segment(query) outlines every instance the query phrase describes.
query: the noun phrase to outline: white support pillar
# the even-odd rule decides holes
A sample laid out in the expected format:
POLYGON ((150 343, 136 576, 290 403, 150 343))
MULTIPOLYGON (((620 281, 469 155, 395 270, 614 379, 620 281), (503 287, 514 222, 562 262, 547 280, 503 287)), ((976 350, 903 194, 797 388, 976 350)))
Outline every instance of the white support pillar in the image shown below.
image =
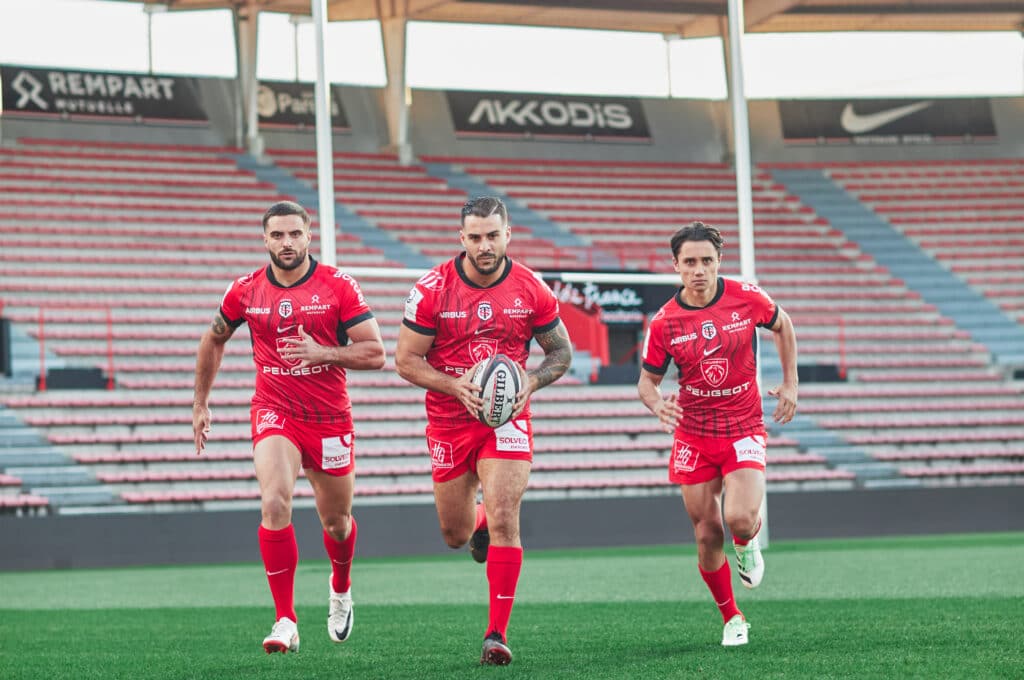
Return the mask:
POLYGON ((382 42, 384 49, 387 77, 387 86, 385 92, 385 105, 390 141, 390 149, 396 153, 402 166, 412 164, 413 152, 408 137, 409 100, 406 82, 406 50, 407 20, 405 15, 381 19, 382 42))
POLYGON ((311 0, 314 25, 316 66, 315 105, 318 196, 318 216, 320 243, 320 261, 331 266, 337 266, 336 250, 332 131, 330 99, 330 88, 326 74, 326 57, 324 35, 327 18, 326 0, 311 0))
POLYGON ((258 19, 259 11, 254 1, 250 0, 247 4, 235 9, 235 18, 240 109, 241 113, 241 124, 240 143, 249 153, 258 158, 264 153, 263 141, 259 134, 257 101, 258 95, 258 82, 256 73, 257 59, 258 19))

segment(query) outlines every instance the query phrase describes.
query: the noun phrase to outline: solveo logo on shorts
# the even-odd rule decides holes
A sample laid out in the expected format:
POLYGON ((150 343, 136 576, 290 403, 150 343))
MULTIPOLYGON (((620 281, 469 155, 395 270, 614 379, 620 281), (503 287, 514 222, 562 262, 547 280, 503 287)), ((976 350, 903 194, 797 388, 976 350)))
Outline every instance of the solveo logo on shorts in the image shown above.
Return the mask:
POLYGON ((456 133, 476 134, 539 136, 567 136, 589 138, 608 137, 626 139, 649 139, 650 135, 640 100, 631 98, 488 92, 450 92, 446 93, 456 133))
POLYGON ((732 443, 736 456, 736 462, 753 462, 765 464, 766 454, 766 442, 764 437, 760 435, 753 435, 732 443))
POLYGON ((497 451, 510 452, 530 452, 530 438, 525 426, 525 421, 516 421, 512 420, 499 427, 494 430, 496 441, 495 445, 497 451))
POLYGON ((323 470, 340 469, 347 467, 351 464, 351 457, 353 437, 353 433, 348 433, 341 437, 335 437, 325 438, 321 440, 321 465, 323 470))

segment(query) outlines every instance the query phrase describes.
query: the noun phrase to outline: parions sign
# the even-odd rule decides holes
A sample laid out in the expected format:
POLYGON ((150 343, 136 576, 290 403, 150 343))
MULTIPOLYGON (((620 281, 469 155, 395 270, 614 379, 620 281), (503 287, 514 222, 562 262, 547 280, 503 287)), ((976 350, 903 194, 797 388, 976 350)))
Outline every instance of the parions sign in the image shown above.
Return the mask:
MULTIPOLYGON (((310 83, 279 81, 261 81, 258 86, 257 105, 260 127, 271 128, 315 129, 315 85, 310 83)), ((350 126, 337 89, 332 87, 330 99, 331 113, 331 126, 336 131, 348 131, 350 126)))
POLYGON ((456 133, 460 135, 492 136, 530 138, 539 137, 556 137, 584 140, 617 141, 649 141, 650 133, 641 101, 633 98, 578 96, 498 92, 477 92, 447 91, 446 95, 456 133))

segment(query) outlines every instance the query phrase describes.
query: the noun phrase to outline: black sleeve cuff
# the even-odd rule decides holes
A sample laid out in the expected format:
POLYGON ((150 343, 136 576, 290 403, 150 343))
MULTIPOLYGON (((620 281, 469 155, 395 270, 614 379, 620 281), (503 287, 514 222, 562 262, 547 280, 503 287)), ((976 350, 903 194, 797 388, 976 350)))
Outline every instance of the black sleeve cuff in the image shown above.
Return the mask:
POLYGON ((409 329, 422 335, 432 336, 436 336, 436 330, 422 326, 403 318, 402 324, 409 329))

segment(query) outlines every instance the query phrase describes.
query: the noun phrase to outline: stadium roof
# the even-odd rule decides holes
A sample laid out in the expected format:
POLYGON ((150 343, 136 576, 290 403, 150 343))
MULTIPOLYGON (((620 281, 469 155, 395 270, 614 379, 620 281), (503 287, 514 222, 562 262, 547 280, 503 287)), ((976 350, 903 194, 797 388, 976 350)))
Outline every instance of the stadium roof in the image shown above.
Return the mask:
MULTIPOLYGON (((702 37, 721 34, 727 13, 727 0, 327 0, 329 21, 370 20, 404 17, 408 20, 567 27, 654 32, 688 37, 702 37)), ((747 32, 920 31, 1024 31, 1024 4, 1017 0, 743 0, 747 32)), ((173 10, 251 7, 258 10, 310 15, 311 0, 140 0, 148 5, 161 5, 173 10)))

